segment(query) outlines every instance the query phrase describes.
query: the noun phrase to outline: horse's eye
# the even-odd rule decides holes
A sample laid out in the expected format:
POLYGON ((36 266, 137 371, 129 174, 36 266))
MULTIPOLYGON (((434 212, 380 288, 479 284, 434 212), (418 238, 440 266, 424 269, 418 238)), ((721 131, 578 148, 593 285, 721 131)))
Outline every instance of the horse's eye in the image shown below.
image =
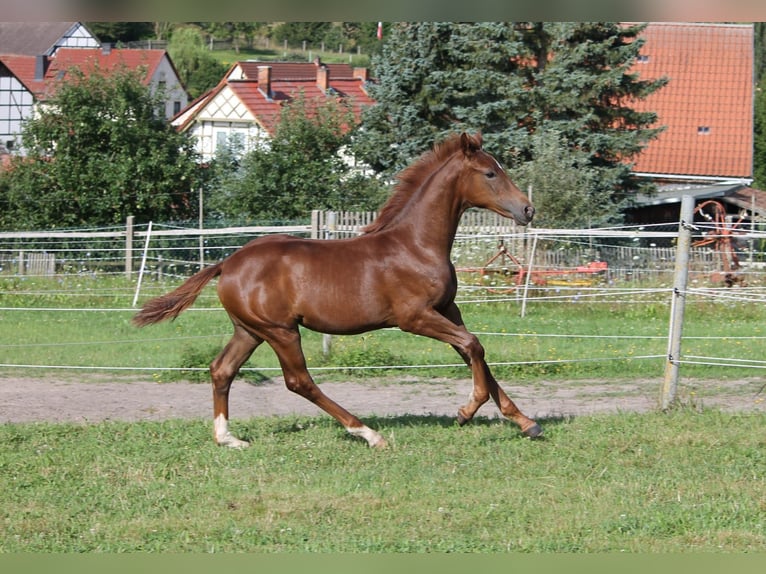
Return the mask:
POLYGON ((485 173, 485 177, 489 179, 492 179, 496 177, 496 175, 495 171, 490 170, 485 173))

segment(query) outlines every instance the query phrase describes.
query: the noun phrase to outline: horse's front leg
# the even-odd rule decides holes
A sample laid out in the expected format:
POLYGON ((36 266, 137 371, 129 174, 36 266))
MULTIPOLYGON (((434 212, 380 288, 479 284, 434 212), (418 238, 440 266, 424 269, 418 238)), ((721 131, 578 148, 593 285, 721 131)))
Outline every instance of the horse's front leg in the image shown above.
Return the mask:
POLYGON ((413 323, 412 328, 407 330, 446 342, 453 346, 472 370, 473 387, 468 403, 458 410, 458 422, 462 425, 471 420, 480 407, 492 397, 503 415, 517 424, 525 435, 533 439, 542 435, 542 428, 533 420, 523 414, 497 383, 484 359, 485 351, 478 338, 466 330, 459 308, 453 303, 441 314, 436 312, 430 313, 413 323))
MULTIPOLYGON (((518 424, 524 434, 531 438, 537 438, 543 435, 543 431, 539 424, 525 415, 521 411, 497 383, 485 361, 481 359, 470 364, 473 369, 475 365, 483 370, 486 383, 486 390, 496 404, 503 415, 518 424)), ((474 388, 468 404, 458 410, 458 421, 461 426, 469 421, 473 416, 478 408, 475 397, 478 387, 483 394, 483 388, 476 383, 477 379, 474 373, 474 388)), ((482 400, 486 402, 486 397, 482 400)))

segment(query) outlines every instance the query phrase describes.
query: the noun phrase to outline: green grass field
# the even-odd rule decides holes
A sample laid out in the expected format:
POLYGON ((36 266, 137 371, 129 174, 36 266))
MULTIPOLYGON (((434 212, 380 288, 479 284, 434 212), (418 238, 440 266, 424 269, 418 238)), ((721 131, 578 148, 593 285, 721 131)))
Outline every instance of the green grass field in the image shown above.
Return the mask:
MULTIPOLYGON (((762 413, 726 413, 682 404, 667 413, 605 415, 543 420, 545 440, 524 440, 513 424, 483 417, 461 429, 452 418, 431 416, 367 417, 364 421, 387 437, 389 450, 374 452, 328 417, 270 417, 231 421, 235 434, 252 441, 252 447, 239 452, 214 446, 208 420, 129 423, 69 424, 0 424, 0 505, 3 521, 0 552, 340 552, 613 553, 762 552, 766 547, 766 419, 762 413)), ((53 365, 135 369, 138 376, 165 380, 194 377, 229 337, 228 319, 217 306, 214 289, 206 290, 194 310, 169 323, 138 330, 130 324, 133 285, 120 280, 84 277, 41 280, 3 279, 0 291, 0 362, 36 368, 3 368, 30 377, 54 373, 53 365)), ((667 304, 531 303, 522 321, 517 302, 464 305, 465 322, 481 337, 498 378, 528 381, 661 377, 663 360, 640 358, 665 353, 668 312, 667 304)), ((466 376, 465 367, 414 367, 459 363, 454 352, 444 345, 392 330, 362 336, 335 338, 332 358, 322 356, 320 335, 305 333, 306 352, 318 380, 368 375, 466 376), (386 371, 349 369, 369 365, 389 366, 386 371)), ((685 353, 763 358, 765 309, 743 303, 720 304, 688 302, 685 353)), ((683 365, 685 379, 753 376, 752 370, 683 365)), ((277 361, 265 347, 248 364, 250 376, 270 376, 277 361)), ((170 290, 171 284, 147 284, 143 298, 170 290)))
POLYGON ((435 417, 378 418, 371 421, 392 443, 388 451, 372 451, 327 418, 262 418, 236 423, 234 430, 253 441, 253 446, 242 452, 213 446, 207 421, 170 421, 161 423, 33 424, 0 425, 0 506, 4 511, 0 553, 17 552, 493 552, 752 552, 766 549, 766 417, 680 410, 667 414, 593 416, 545 421, 547 438, 535 442, 521 437, 510 424, 483 418, 461 429, 450 419, 435 417))
MULTIPOLYGON (((123 279, 76 276, 56 279, 0 279, 0 365, 32 365, 40 373, 47 366, 112 368, 150 374, 158 381, 177 379, 206 379, 206 367, 232 334, 229 320, 217 302, 214 288, 208 286, 194 307, 173 322, 137 329, 131 323, 134 286, 123 279)), ((486 358, 499 378, 530 381, 553 377, 571 379, 625 377, 661 377, 667 348, 669 305, 655 300, 644 303, 574 302, 530 302, 522 320, 519 302, 463 304, 463 315, 468 328, 478 334, 487 351, 486 358)), ((467 373, 456 353, 445 344, 392 330, 384 330, 357 336, 334 338, 332 356, 323 355, 321 335, 304 331, 304 347, 308 363, 319 381, 348 376, 413 373, 419 376, 459 376, 467 373)), ((766 356, 766 308, 761 305, 736 302, 717 303, 703 300, 688 302, 682 350, 688 355, 758 359, 766 356)), ((257 350, 242 373, 257 378, 278 374, 276 357, 265 345, 257 350)), ((758 374, 747 368, 684 365, 684 376, 734 378, 758 374)), ((172 289, 174 283, 146 283, 139 302, 172 289)))

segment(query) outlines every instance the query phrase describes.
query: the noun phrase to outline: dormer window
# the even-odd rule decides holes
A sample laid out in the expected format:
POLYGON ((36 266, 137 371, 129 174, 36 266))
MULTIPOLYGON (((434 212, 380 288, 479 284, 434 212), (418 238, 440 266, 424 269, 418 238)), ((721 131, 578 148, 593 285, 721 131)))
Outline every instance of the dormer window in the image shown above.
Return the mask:
POLYGON ((698 135, 709 135, 712 129, 708 126, 702 125, 704 126, 698 126, 697 131, 698 135))

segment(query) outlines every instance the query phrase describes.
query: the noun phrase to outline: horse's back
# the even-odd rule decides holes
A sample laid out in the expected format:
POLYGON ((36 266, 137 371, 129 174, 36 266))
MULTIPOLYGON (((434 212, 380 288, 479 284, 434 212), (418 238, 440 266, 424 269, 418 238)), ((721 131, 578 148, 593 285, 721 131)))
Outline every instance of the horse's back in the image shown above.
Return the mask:
POLYGON ((390 324, 391 316, 390 299, 385 294, 385 285, 391 277, 385 278, 385 268, 380 265, 380 249, 377 254, 374 243, 361 237, 344 240, 317 240, 285 235, 272 235, 251 241, 224 261, 218 285, 219 298, 229 313, 238 317, 284 325, 299 323, 311 329, 326 332, 360 332, 390 324))

